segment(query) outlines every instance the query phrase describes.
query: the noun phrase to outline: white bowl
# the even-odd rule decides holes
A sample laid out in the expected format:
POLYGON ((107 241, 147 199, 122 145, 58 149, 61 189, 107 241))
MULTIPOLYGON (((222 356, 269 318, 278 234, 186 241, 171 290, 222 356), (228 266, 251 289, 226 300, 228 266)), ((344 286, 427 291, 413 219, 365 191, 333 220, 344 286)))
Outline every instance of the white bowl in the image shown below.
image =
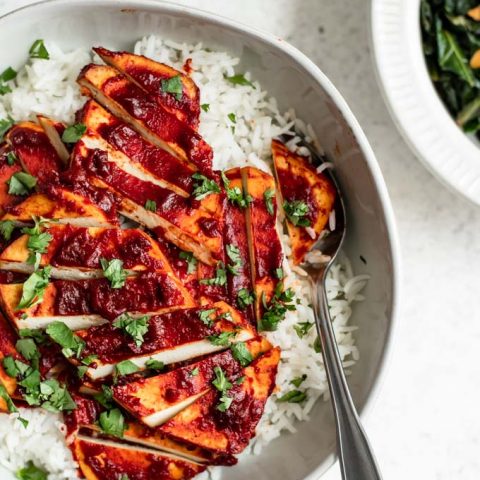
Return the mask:
POLYGON ((465 135, 452 118, 437 93, 429 76, 422 48, 420 22, 420 0, 372 0, 371 9, 371 38, 378 76, 387 104, 400 131, 417 156, 433 174, 437 176, 443 183, 480 206, 480 152, 479 143, 470 136, 465 135))
MULTIPOLYGON (((398 250, 390 201, 375 157, 359 125, 343 99, 327 78, 309 59, 281 39, 206 13, 179 6, 151 1, 97 0, 93 1, 54 0, 21 9, 0 19, 0 44, 10 46, 2 51, 0 69, 9 65, 18 67, 27 60, 27 52, 34 39, 43 38, 57 42, 65 49, 103 44, 121 49, 131 48, 136 40, 145 35, 155 33, 178 41, 201 42, 214 49, 223 49, 241 57, 240 71, 248 69, 279 102, 282 110, 293 106, 302 118, 313 125, 327 153, 335 162, 337 174, 348 205, 349 228, 346 249, 356 271, 371 274, 365 293, 368 300, 356 306, 352 322, 359 326, 357 341, 361 357, 348 380, 359 412, 364 412, 370 403, 382 372, 390 340, 398 286, 398 250), (360 254, 368 261, 366 266, 360 259, 360 254)), ((334 462, 335 434, 330 405, 320 402, 313 410, 310 421, 298 424, 296 435, 286 434, 266 448, 261 456, 245 458, 237 467, 228 469, 228 480, 278 478, 284 480, 316 479, 334 462)), ((14 478, 0 471, 0 477, 5 480, 14 478)))

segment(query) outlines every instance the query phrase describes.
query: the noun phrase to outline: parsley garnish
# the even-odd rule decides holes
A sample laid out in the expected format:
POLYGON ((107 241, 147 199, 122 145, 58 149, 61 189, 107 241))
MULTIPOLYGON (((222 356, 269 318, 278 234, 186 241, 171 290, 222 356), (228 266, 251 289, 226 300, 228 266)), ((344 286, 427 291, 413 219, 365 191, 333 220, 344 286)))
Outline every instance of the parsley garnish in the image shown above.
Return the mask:
POLYGON ((230 332, 226 331, 219 334, 213 335, 208 336, 207 338, 213 345, 218 346, 224 346, 226 347, 230 345, 230 339, 234 338, 237 334, 234 330, 230 332))
POLYGON ((246 208, 248 204, 252 202, 252 197, 249 195, 244 196, 242 190, 238 187, 230 188, 230 181, 224 172, 222 170, 221 176, 227 196, 228 200, 242 208, 246 208))
POLYGON ((242 367, 248 366, 253 360, 253 356, 247 348, 245 342, 238 342, 231 345, 230 348, 232 352, 234 358, 240 363, 242 367))
POLYGON ((192 177, 195 181, 194 185, 194 189, 192 193, 193 197, 197 200, 201 200, 211 194, 220 193, 220 188, 216 182, 197 172, 192 175, 192 177))
POLYGON ((35 58, 48 60, 50 58, 49 53, 44 44, 44 43, 43 39, 37 39, 32 45, 29 50, 29 54, 30 58, 35 58))
POLYGON ((148 331, 148 324, 150 317, 146 315, 136 318, 132 317, 129 313, 123 313, 113 322, 113 326, 121 329, 126 333, 131 336, 134 341, 136 346, 139 347, 143 344, 144 340, 144 336, 148 331))
POLYGON ((38 369, 39 365, 40 354, 35 343, 33 339, 29 338, 19 339, 16 343, 16 349, 25 359, 29 361, 34 369, 38 369))
POLYGON ((224 78, 231 83, 235 85, 249 86, 255 89, 256 88, 254 84, 251 81, 247 80, 243 74, 237 74, 232 76, 228 76, 224 75, 224 78))
POLYGON ((4 82, 7 82, 14 79, 17 75, 16 71, 10 67, 9 67, 3 71, 0 75, 0 95, 3 95, 12 91, 11 87, 9 85, 5 85, 4 82))
POLYGON ((212 327, 214 323, 214 320, 212 320, 211 315, 215 313, 217 309, 213 308, 212 309, 202 310, 198 311, 198 316, 201 321, 206 325, 209 327, 212 327))
POLYGON ((313 326, 315 324, 308 322, 300 322, 293 326, 293 327, 297 334, 298 338, 303 338, 310 330, 313 326))
POLYGON ((202 110, 207 113, 209 110, 210 109, 210 105, 205 103, 206 104, 202 104, 201 107, 202 110))
POLYGON ((65 143, 76 143, 82 136, 87 130, 87 126, 83 124, 79 123, 70 126, 65 129, 62 135, 62 141, 65 143))
POLYGON ((236 115, 234 113, 230 113, 227 115, 229 120, 233 123, 235 124, 236 122, 236 115))
POLYGON ((241 288, 243 289, 240 289, 237 295, 237 301, 239 308, 244 309, 248 306, 252 304, 254 301, 254 297, 252 293, 247 289, 245 288, 241 288))
POLYGON ((305 202, 296 200, 291 202, 284 201, 283 208, 288 219, 293 225, 303 227, 308 227, 312 224, 309 219, 305 217, 309 211, 308 206, 305 202))
POLYGON ((38 270, 40 263, 42 254, 46 252, 47 248, 53 237, 47 232, 41 232, 40 227, 48 221, 42 218, 32 217, 35 224, 34 227, 26 227, 21 230, 22 233, 29 235, 27 247, 30 253, 26 263, 34 265, 34 270, 38 270))
POLYGON ((37 344, 41 344, 45 343, 48 339, 43 330, 39 329, 32 329, 26 328, 24 329, 20 329, 18 333, 21 338, 32 338, 37 344))
POLYGON ((183 86, 180 74, 175 76, 161 81, 161 90, 166 93, 170 93, 174 94, 178 102, 182 99, 183 91, 183 86))
POLYGON ((238 247, 232 244, 226 244, 226 253, 229 258, 233 263, 227 265, 227 268, 230 273, 235 276, 240 274, 239 269, 243 266, 243 262, 240 255, 240 251, 238 247))
POLYGON ((119 259, 115 259, 107 260, 104 258, 100 258, 100 263, 104 273, 104 275, 110 282, 112 288, 117 289, 123 287, 126 281, 128 275, 127 271, 123 269, 123 262, 119 259))
POLYGON ((85 342, 80 337, 73 333, 71 329, 64 323, 60 321, 56 321, 47 326, 46 332, 55 343, 59 344, 62 348, 62 352, 65 357, 69 358, 73 356, 79 358, 85 346, 85 342))
POLYGON ((224 286, 226 283, 227 279, 225 267, 223 263, 219 261, 217 265, 215 277, 207 279, 203 279, 199 281, 200 284, 209 285, 213 285, 224 286))
POLYGON ((217 407, 218 411, 225 412, 229 408, 233 400, 232 398, 227 395, 228 390, 232 389, 232 384, 228 380, 225 375, 221 367, 214 367, 215 378, 212 382, 213 386, 222 394, 220 398, 220 402, 217 407))
POLYGON ((27 173, 23 172, 15 172, 6 183, 9 187, 7 192, 12 195, 28 195, 37 183, 37 179, 33 176, 27 173))
POLYGON ((290 384, 294 385, 297 388, 299 388, 302 383, 307 379, 307 374, 303 374, 302 376, 294 378, 294 379, 290 381, 290 384))
POLYGON ((99 419, 99 425, 102 431, 106 434, 121 438, 123 437, 126 426, 124 417, 122 413, 118 408, 115 408, 101 413, 99 419))
POLYGON ((296 403, 300 403, 304 401, 307 397, 306 393, 298 390, 293 390, 289 392, 288 392, 279 398, 278 399, 279 402, 296 403))
POLYGON ((7 153, 6 158, 7 163, 9 166, 13 166, 17 160, 17 156, 16 156, 15 152, 11 151, 7 153))
POLYGON ((15 224, 13 221, 7 220, 2 220, 4 221, 0 221, 0 233, 6 241, 9 241, 13 232, 15 228, 15 224))
POLYGON ((157 205, 155 201, 153 200, 148 199, 145 203, 144 208, 149 211, 154 212, 156 212, 157 208, 157 205))
POLYGON ((259 322, 258 329, 264 331, 272 331, 276 330, 278 323, 284 319, 287 311, 296 309, 295 305, 291 303, 294 297, 294 293, 292 289, 282 290, 283 286, 282 282, 279 282, 275 290, 273 298, 267 306, 264 296, 262 299, 263 305, 266 310, 259 322))
POLYGON ((274 210, 273 199, 275 196, 275 190, 273 189, 266 189, 263 195, 265 204, 267 211, 270 215, 274 215, 274 210))
POLYGON ((2 140, 6 132, 13 126, 14 122, 14 121, 10 116, 6 119, 1 119, 0 122, 0 140, 2 140))
POLYGON ((146 368, 149 369, 161 371, 162 370, 166 367, 165 366, 164 362, 156 360, 152 358, 148 360, 147 360, 145 364, 146 368))
POLYGON ((47 473, 46 471, 35 466, 32 461, 29 461, 24 468, 21 469, 16 472, 16 477, 20 480, 47 480, 47 473))
POLYGON ((191 274, 195 272, 197 267, 198 262, 196 258, 194 256, 192 252, 181 251, 179 255, 179 259, 186 260, 188 266, 187 269, 187 274, 191 274))
POLYGON ((218 411, 224 412, 230 408, 232 401, 233 403, 233 398, 229 397, 225 392, 220 398, 220 401, 217 407, 218 411))
POLYGON ((113 392, 110 386, 106 385, 102 385, 101 388, 101 392, 94 395, 93 398, 104 407, 107 409, 111 409, 113 406, 113 392))
POLYGON ((40 269, 32 273, 24 283, 21 299, 16 309, 18 310, 28 308, 36 304, 40 303, 43 299, 44 292, 48 285, 51 272, 51 267, 47 265, 44 269, 40 269))
POLYGON ((115 376, 121 376, 128 375, 134 373, 136 373, 139 369, 132 361, 128 360, 125 360, 118 363, 115 368, 115 376))

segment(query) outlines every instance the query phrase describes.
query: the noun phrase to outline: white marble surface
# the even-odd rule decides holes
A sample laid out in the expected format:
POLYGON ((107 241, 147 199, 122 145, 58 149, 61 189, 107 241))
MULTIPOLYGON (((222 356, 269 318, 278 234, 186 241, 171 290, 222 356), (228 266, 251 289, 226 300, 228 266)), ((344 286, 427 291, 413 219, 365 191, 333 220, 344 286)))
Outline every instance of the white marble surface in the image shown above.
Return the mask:
MULTIPOLYGON (((403 291, 393 356, 386 380, 373 412, 366 425, 386 480, 420 479, 425 480, 474 480, 480 476, 480 416, 477 411, 480 392, 480 364, 479 360, 480 328, 480 210, 445 189, 418 162, 397 133, 383 102, 374 76, 368 38, 369 18, 369 1, 361 0, 179 0, 184 4, 212 11, 269 31, 288 40, 312 58, 332 80, 344 96, 363 127, 375 151, 389 189, 397 219, 403 256, 403 291)), ((0 0, 0 12, 25 4, 28 0, 0 0)), ((324 480, 340 479, 337 466, 324 476, 324 480)))

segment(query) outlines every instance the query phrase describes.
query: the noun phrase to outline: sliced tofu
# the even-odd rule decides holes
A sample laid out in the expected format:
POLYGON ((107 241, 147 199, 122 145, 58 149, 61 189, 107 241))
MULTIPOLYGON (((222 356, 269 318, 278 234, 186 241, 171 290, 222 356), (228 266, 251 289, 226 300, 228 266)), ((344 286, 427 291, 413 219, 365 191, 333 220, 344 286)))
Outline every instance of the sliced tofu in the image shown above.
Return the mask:
POLYGON ((228 409, 224 413, 217 408, 220 395, 217 391, 211 390, 157 429, 158 431, 169 434, 180 441, 185 441, 193 445, 220 453, 237 454, 244 450, 255 433, 255 429, 263 413, 265 403, 273 391, 280 354, 279 348, 273 348, 255 360, 247 367, 240 372, 236 378, 230 378, 233 387, 226 394, 233 399, 228 409), (239 384, 234 380, 243 377, 243 382, 239 384))
POLYGON ((169 66, 140 55, 136 55, 128 52, 113 52, 103 48, 92 49, 101 57, 103 61, 121 72, 143 89, 168 111, 176 115, 179 120, 188 124, 195 130, 198 126, 200 111, 200 92, 193 80, 187 75, 169 66), (181 93, 170 93, 162 88, 166 81, 176 77, 181 81, 181 93))
POLYGON ((54 192, 49 194, 33 194, 3 216, 1 220, 7 220, 12 221, 19 225, 26 225, 32 223, 32 217, 34 216, 57 220, 58 223, 69 224, 87 227, 89 226, 106 227, 118 224, 117 219, 109 216, 103 210, 86 198, 67 189, 61 188, 55 188, 54 192))
POLYGON ((37 115, 37 119, 41 127, 42 127, 50 142, 64 166, 67 166, 69 162, 70 153, 63 142, 61 137, 66 127, 63 123, 57 122, 49 118, 42 115, 37 115))
POLYGON ((247 324, 243 316, 224 302, 200 308, 178 310, 168 313, 151 317, 148 323, 148 331, 143 335, 144 340, 141 346, 137 346, 131 337, 126 337, 125 333, 109 324, 76 332, 85 341, 85 347, 81 355, 87 357, 94 354, 98 356, 88 369, 86 373, 89 378, 96 380, 113 374, 115 366, 119 361, 130 360, 141 370, 147 368, 146 363, 150 360, 160 361, 166 365, 193 359, 204 355, 222 350, 227 347, 212 344, 206 337, 222 334, 235 333, 232 342, 249 340, 255 336, 253 329, 247 324), (204 310, 213 310, 208 319, 203 322, 199 315, 204 310), (228 320, 221 315, 230 315, 228 320))
POLYGON ((155 231, 184 250, 192 252, 199 260, 212 265, 222 254, 223 194, 212 194, 199 201, 182 197, 175 193, 162 187, 150 176, 138 171, 122 153, 109 150, 102 150, 102 146, 95 143, 97 139, 85 135, 75 148, 74 157, 75 164, 82 165, 92 176, 94 185, 107 189, 117 197, 121 213, 155 231), (155 211, 146 207, 151 201, 155 202, 155 211))
POLYGON ((7 183, 14 174, 23 171, 19 163, 15 162, 10 166, 8 162, 9 154, 13 153, 9 146, 5 145, 0 147, 0 215, 3 215, 7 209, 21 202, 24 197, 10 194, 8 193, 9 187, 7 183))
POLYGON ((334 207, 336 191, 332 182, 324 173, 318 173, 310 163, 307 158, 296 154, 288 150, 284 144, 277 140, 272 140, 272 148, 275 170, 283 202, 302 201, 308 206, 308 212, 305 216, 311 225, 307 228, 295 225, 287 219, 287 227, 292 245, 291 259, 295 265, 302 263, 307 253, 316 242, 322 232, 326 228, 329 221, 329 217, 334 207))
POLYGON ((165 150, 182 160, 190 163, 207 175, 211 175, 213 153, 211 148, 197 132, 166 110, 136 85, 116 70, 108 66, 88 65, 81 72, 77 81, 83 88, 83 92, 92 97, 115 115, 130 125, 152 143, 165 150))
POLYGON ((13 126, 6 136, 6 140, 16 155, 24 169, 26 171, 37 179, 37 186, 48 185, 59 182, 59 174, 64 165, 57 152, 50 142, 45 132, 41 126, 32 122, 20 122, 13 126))
MULTIPOLYGON (((238 309, 242 310, 249 321, 253 324, 255 320, 254 303, 247 304, 250 302, 248 295, 253 295, 254 291, 252 280, 252 275, 249 257, 249 248, 247 234, 247 227, 245 214, 245 210, 237 205, 227 201, 224 216, 224 244, 233 246, 238 250, 238 254, 240 261, 235 274, 227 270, 227 287, 229 298, 229 302, 238 309)), ((234 189, 238 189, 243 193, 243 187, 240 168, 235 168, 224 172, 230 183, 229 188, 234 189)), ((230 258, 228 263, 232 263, 230 258)))
POLYGON ((150 175, 158 181, 160 185, 184 197, 189 197, 193 189, 193 181, 192 176, 197 169, 193 166, 179 159, 149 142, 127 124, 113 115, 93 100, 89 100, 82 109, 80 116, 82 123, 86 125, 90 135, 102 139, 113 149, 119 151, 129 158, 138 171, 150 175))
MULTIPOLYGON (((113 387, 114 400, 139 420, 150 427, 156 427, 164 423, 203 396, 212 390, 211 382, 215 377, 214 367, 221 367, 227 376, 231 377, 236 375, 243 368, 234 357, 230 349, 200 361, 164 374, 142 379, 120 386, 113 387)), ((246 342, 246 346, 253 358, 272 347, 267 340, 260 337, 246 342)), ((241 338, 240 333, 236 338, 241 338)))
POLYGON ((272 176, 254 167, 244 167, 242 171, 242 179, 244 191, 251 197, 246 213, 246 222, 252 280, 256 299, 255 304, 255 313, 258 322, 262 316, 262 304, 271 300, 278 282, 277 270, 282 267, 283 257, 282 248, 276 226, 276 215, 275 182, 272 176), (271 212, 267 206, 266 195, 271 197, 271 212))
MULTIPOLYGON (((156 242, 141 229, 121 229, 92 227, 88 228, 51 224, 45 229, 52 237, 45 253, 41 255, 40 266, 52 265, 52 271, 51 278, 59 278, 73 280, 103 277, 103 271, 100 264, 100 259, 112 260, 119 259, 123 262, 123 268, 132 274, 143 271, 162 271, 173 272, 166 258, 156 242)), ((30 252, 28 248, 29 236, 25 234, 14 241, 0 254, 0 269, 29 273, 33 272, 33 265, 27 262, 30 252)))
POLYGON ((140 274, 134 277, 127 278, 124 286, 114 290, 107 279, 101 279, 77 281, 54 280, 49 283, 45 290, 42 302, 29 308, 17 310, 23 288, 23 284, 0 284, 0 303, 5 314, 16 328, 45 328, 54 321, 62 321, 73 330, 85 329, 95 325, 101 325, 127 311, 137 315, 165 313, 180 308, 194 307, 194 302, 188 292, 172 274, 163 272, 151 272, 140 274))
POLYGON ((205 470, 206 466, 166 453, 162 453, 157 450, 114 442, 109 440, 99 439, 79 435, 73 442, 72 451, 82 473, 87 480, 115 480, 123 475, 130 480, 160 479, 165 480, 188 480, 205 470))

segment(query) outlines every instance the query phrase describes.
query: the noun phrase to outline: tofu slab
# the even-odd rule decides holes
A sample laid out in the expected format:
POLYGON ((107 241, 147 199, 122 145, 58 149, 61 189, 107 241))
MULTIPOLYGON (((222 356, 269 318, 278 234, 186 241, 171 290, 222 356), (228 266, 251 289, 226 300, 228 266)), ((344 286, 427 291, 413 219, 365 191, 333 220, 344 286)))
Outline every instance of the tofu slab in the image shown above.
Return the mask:
POLYGON ((308 230, 304 227, 296 226, 287 219, 286 223, 292 246, 291 256, 293 263, 297 265, 303 262, 306 254, 316 242, 322 232, 327 226, 330 214, 334 207, 336 191, 332 181, 323 173, 318 173, 315 168, 306 157, 301 156, 289 151, 285 145, 277 140, 272 140, 272 148, 275 170, 283 201, 291 202, 296 201, 303 201, 308 207, 308 213, 304 216, 311 222, 308 230))

